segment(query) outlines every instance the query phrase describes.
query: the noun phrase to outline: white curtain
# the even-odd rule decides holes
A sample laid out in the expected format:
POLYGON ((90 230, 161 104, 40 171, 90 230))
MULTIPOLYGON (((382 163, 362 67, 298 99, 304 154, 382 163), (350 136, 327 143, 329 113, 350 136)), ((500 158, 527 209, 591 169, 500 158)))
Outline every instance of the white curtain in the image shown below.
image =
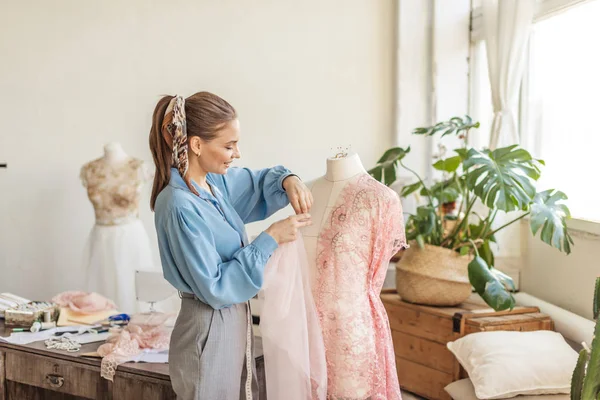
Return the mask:
POLYGON ((520 142, 517 122, 518 114, 518 102, 519 90, 526 58, 526 49, 536 4, 535 0, 483 0, 482 11, 484 30, 484 38, 486 45, 494 115, 490 136, 490 149, 494 149, 499 145, 507 145, 520 142))

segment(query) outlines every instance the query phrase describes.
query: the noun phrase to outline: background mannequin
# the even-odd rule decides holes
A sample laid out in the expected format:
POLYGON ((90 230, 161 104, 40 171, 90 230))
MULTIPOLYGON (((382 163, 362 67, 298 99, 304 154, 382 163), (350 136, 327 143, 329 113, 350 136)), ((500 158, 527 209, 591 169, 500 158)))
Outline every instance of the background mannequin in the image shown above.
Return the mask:
POLYGON ((153 175, 143 161, 129 156, 118 143, 109 143, 104 146, 104 156, 84 165, 81 170, 80 177, 94 208, 96 222, 90 234, 84 253, 84 260, 86 291, 99 293, 114 301, 122 312, 133 313, 138 311, 135 292, 135 270, 159 270, 153 266, 148 236, 139 218, 138 211, 141 188, 153 175))
POLYGON ((322 330, 327 362, 328 398, 334 399, 357 400, 383 398, 390 400, 401 400, 401 395, 397 377, 392 340, 387 315, 379 297, 391 256, 406 244, 400 199, 397 193, 372 178, 364 168, 357 154, 343 155, 327 159, 326 175, 307 184, 313 195, 314 202, 311 211, 313 225, 302 229, 309 266, 312 290, 322 330))

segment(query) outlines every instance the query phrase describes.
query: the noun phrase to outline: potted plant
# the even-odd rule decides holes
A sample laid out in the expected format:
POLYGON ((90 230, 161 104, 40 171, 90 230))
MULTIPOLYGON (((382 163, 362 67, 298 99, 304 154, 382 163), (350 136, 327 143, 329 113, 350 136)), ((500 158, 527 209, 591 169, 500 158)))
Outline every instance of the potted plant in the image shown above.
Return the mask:
POLYGON ((580 350, 578 361, 573 373, 571 384, 571 400, 599 399, 600 395, 600 326, 598 323, 598 318, 600 311, 600 278, 596 278, 593 306, 593 314, 596 321, 593 337, 590 350, 584 343, 584 349, 580 350))
POLYGON ((455 305, 466 299, 471 294, 471 286, 494 310, 513 309, 515 302, 513 296, 514 284, 511 278, 494 268, 495 263, 492 243, 496 242, 496 233, 527 216, 532 233, 551 246, 569 255, 573 241, 565 224, 571 213, 563 201, 568 198, 563 192, 552 189, 538 192, 534 183, 539 179, 544 162, 533 158, 526 150, 515 145, 490 150, 486 149, 479 150, 468 146, 468 138, 471 130, 480 126, 468 116, 452 118, 430 127, 415 128, 413 134, 431 136, 438 134, 442 136, 456 135, 461 141, 461 146, 454 150, 455 155, 446 158, 444 147, 432 167, 441 173, 441 179, 428 183, 402 161, 411 150, 398 147, 388 149, 369 172, 374 178, 389 186, 396 180, 397 168, 404 168, 416 177, 416 182, 402 188, 400 196, 405 197, 418 192, 425 201, 406 221, 407 240, 413 240, 413 246, 404 253, 398 265, 397 287, 404 300, 434 305, 455 305), (518 211, 519 215, 501 226, 496 226, 498 213, 518 211))

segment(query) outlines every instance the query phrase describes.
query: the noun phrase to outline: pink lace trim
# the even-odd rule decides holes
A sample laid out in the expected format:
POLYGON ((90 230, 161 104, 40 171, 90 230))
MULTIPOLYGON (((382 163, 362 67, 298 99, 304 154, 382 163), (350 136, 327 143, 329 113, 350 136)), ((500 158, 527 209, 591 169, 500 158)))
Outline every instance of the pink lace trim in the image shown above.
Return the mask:
POLYGON ((358 399, 387 400, 402 399, 397 376, 393 346, 387 314, 379 297, 391 257, 406 244, 402 211, 398 195, 365 173, 356 177, 345 186, 334 208, 326 221, 318 239, 316 271, 316 282, 313 292, 321 324, 326 351, 328 386, 328 399, 358 399))
POLYGON ((97 351, 102 358, 101 367, 101 376, 106 379, 112 381, 118 365, 125 363, 134 359, 145 349, 150 349, 165 350, 169 348, 169 344, 171 333, 164 325, 165 318, 154 318, 155 325, 139 325, 130 322, 126 328, 115 330, 106 343, 100 346, 97 351))

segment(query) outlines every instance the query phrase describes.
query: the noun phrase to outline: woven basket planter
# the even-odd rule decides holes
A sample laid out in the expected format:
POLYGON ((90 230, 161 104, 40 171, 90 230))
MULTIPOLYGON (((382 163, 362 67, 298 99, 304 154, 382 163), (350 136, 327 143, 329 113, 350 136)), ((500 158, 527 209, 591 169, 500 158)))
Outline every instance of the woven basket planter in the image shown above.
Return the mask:
POLYGON ((470 256, 461 256, 456 252, 446 248, 426 244, 424 249, 419 248, 418 244, 414 243, 403 254, 396 267, 396 289, 402 300, 413 303, 436 306, 454 306, 460 304, 470 296, 472 289, 468 276, 468 264, 470 260, 470 256))

